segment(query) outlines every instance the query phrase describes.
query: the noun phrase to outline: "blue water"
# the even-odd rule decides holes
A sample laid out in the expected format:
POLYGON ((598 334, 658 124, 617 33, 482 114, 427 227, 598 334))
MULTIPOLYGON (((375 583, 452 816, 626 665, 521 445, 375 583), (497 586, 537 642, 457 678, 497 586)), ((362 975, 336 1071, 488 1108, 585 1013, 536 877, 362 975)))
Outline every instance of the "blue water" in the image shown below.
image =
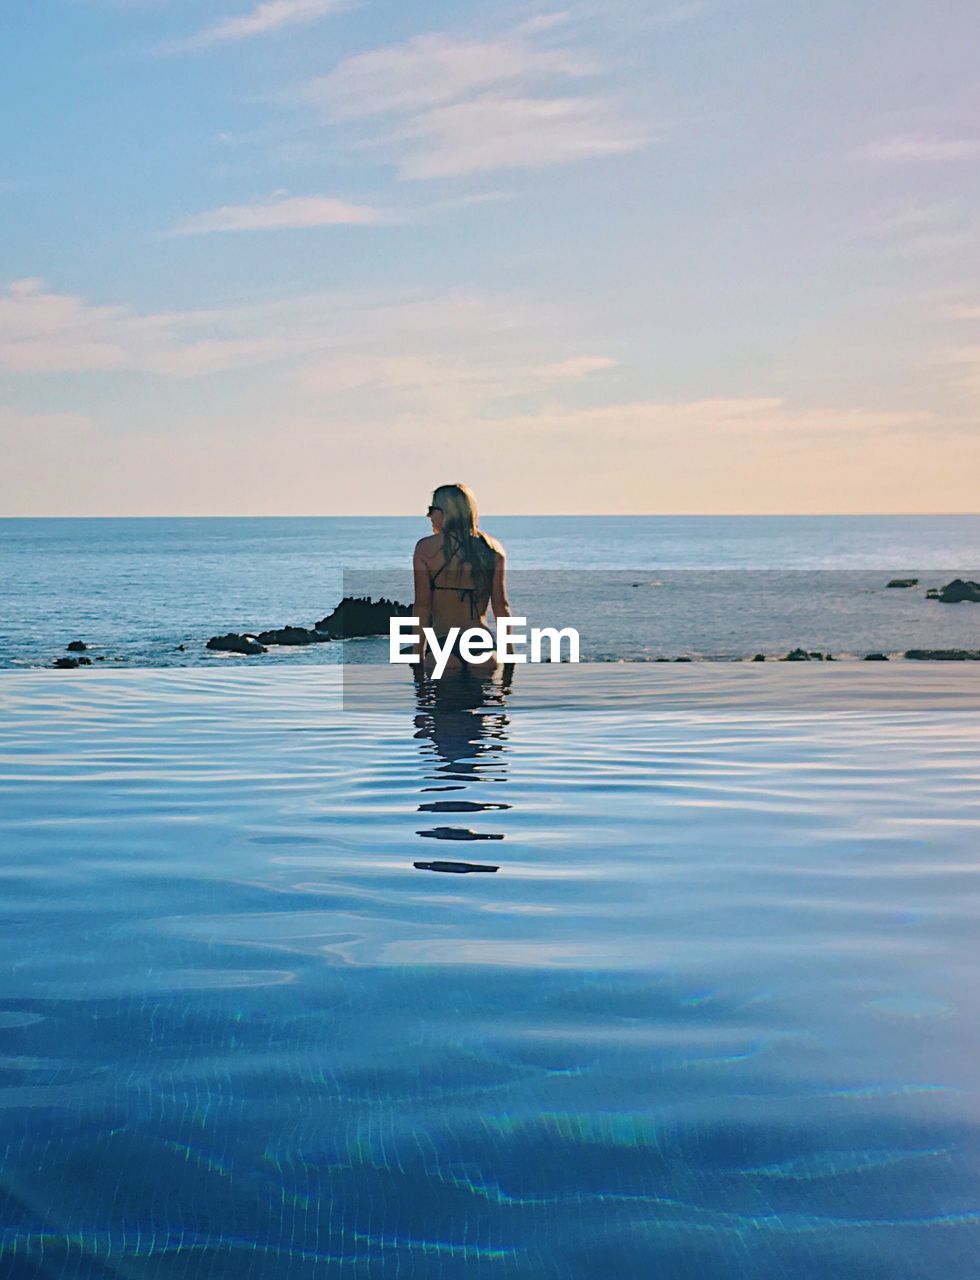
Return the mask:
POLYGON ((419 693, 392 668, 361 668, 371 697, 343 711, 336 669, 9 671, 0 680, 0 1152, 0 1274, 7 1280, 320 1280, 358 1275, 373 1280, 647 1280, 973 1280, 980 1250, 976 1067, 980 692, 972 665, 561 666, 520 672, 509 692, 448 684, 419 693), (454 874, 415 869, 433 859, 497 865, 494 873, 454 874))
MULTIPOLYGON (((858 517, 487 517, 486 524, 508 547, 515 611, 555 613, 583 632, 584 655, 593 660, 648 659, 660 656, 747 657, 760 650, 774 656, 796 646, 861 656, 870 650, 979 647, 974 613, 924 601, 924 590, 956 575, 980 578, 980 516, 858 517), (922 587, 913 592, 884 591, 888 576, 921 575, 922 587)), ((207 637, 230 631, 253 631, 297 623, 308 627, 334 607, 344 588, 344 571, 359 573, 364 589, 384 585, 407 601, 411 597, 410 562, 413 544, 430 526, 416 518, 0 519, 0 667, 49 666, 74 638, 91 643, 93 659, 128 666, 220 665, 243 660, 205 650, 207 637)), ((331 664, 340 661, 340 645, 274 650, 260 659, 263 665, 331 664)), ((349 660, 385 660, 369 646, 347 654, 349 660)))

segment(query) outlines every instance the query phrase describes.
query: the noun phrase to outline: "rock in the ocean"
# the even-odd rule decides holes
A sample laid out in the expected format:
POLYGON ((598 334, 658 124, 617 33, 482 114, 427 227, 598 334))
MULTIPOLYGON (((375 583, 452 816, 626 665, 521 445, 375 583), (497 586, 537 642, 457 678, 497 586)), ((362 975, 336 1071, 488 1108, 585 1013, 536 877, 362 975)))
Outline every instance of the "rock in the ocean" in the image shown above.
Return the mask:
POLYGON ((54 660, 53 667, 57 669, 74 669, 79 667, 80 661, 74 658, 59 657, 54 660))
POLYGON ((874 652, 865 655, 865 661, 889 661, 888 656, 879 652, 874 652))
POLYGON ((266 653, 267 649, 253 635, 234 633, 227 633, 226 635, 211 637, 207 642, 206 647, 211 650, 231 652, 246 655, 254 655, 266 653))
POLYGON ((766 662, 766 655, 761 653, 756 653, 751 661, 756 662, 766 662))
POLYGON ((68 652, 83 652, 87 650, 88 646, 84 641, 78 640, 74 640, 66 646, 68 652))
POLYGON ((333 638, 358 637, 389 634, 390 617, 411 617, 411 607, 385 598, 373 601, 366 597, 344 597, 331 614, 314 623, 316 632, 327 632, 333 638))
POLYGON ((959 661, 966 660, 980 660, 980 650, 930 650, 914 649, 905 652, 905 658, 915 660, 955 660, 959 661))
POLYGON ((809 653, 801 648, 797 647, 785 656, 781 661, 810 661, 811 657, 809 653))
POLYGON ((897 578, 891 580, 886 584, 888 588, 912 588, 918 585, 919 580, 916 578, 897 578))
POLYGON ((965 580, 957 578, 934 592, 928 592, 926 597, 937 599, 941 602, 946 603, 975 602, 980 604, 980 583, 970 580, 965 580))
POLYGON ((255 636, 258 642, 265 645, 306 645, 325 642, 334 639, 327 631, 313 630, 300 626, 288 625, 284 627, 260 632, 255 636))

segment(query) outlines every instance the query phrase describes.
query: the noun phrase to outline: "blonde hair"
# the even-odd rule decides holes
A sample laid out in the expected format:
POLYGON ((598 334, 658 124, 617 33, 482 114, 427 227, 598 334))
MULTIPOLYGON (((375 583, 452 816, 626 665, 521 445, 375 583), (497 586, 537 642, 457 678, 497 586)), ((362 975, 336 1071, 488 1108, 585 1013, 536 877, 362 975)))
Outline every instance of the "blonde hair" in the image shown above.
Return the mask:
POLYGON ((461 562, 470 566, 476 585, 483 595, 490 593, 498 552, 491 539, 478 528, 478 508, 475 496, 465 483, 438 486, 433 492, 432 505, 443 512, 442 536, 444 561, 447 565, 457 555, 461 562))

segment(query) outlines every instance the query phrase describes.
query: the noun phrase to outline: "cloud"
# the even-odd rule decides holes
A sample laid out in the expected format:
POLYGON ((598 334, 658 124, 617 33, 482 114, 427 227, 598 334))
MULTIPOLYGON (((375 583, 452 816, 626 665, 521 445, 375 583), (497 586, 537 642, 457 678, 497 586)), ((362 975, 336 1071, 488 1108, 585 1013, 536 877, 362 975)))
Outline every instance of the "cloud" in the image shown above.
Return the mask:
POLYGON ((202 49, 270 33, 287 27, 310 23, 345 6, 345 0, 264 0, 257 7, 244 14, 227 16, 217 20, 196 33, 167 47, 171 51, 202 49))
POLYGON ((602 93, 556 94, 555 86, 600 75, 600 67, 569 49, 541 43, 539 39, 560 23, 558 14, 525 24, 494 40, 455 39, 438 32, 347 58, 329 74, 307 85, 301 96, 335 120, 385 118, 390 122, 383 141, 395 149, 400 177, 412 180, 439 178, 504 169, 537 168, 634 151, 647 140, 640 130, 621 119, 611 100, 602 93))
POLYGON ((876 162, 894 164, 946 162, 970 159, 980 154, 980 140, 973 138, 945 138, 918 132, 891 136, 874 140, 859 149, 858 154, 876 162))
POLYGON ((53 292, 39 279, 16 280, 0 298, 0 369, 14 374, 135 372, 179 379, 270 365, 266 378, 281 377, 294 387, 326 394, 348 385, 363 387, 368 398, 437 383, 440 377, 457 386, 482 387, 480 403, 547 385, 539 367, 561 355, 561 339, 539 310, 511 297, 455 291, 428 295, 358 292, 322 292, 207 310, 143 313, 124 305, 91 305, 79 297, 53 292))
POLYGON ((772 444, 773 437, 806 436, 825 439, 832 436, 865 435, 932 427, 936 420, 932 412, 793 407, 780 397, 718 397, 676 403, 648 400, 614 404, 593 408, 555 408, 495 421, 495 428, 501 432, 508 430, 520 435, 541 434, 561 436, 565 441, 575 436, 603 443, 610 439, 651 443, 655 437, 672 437, 676 443, 698 435, 719 442, 732 436, 749 435, 761 443, 772 444))
POLYGON ((185 236, 222 232, 309 228, 345 225, 377 225, 391 221, 390 217, 371 207, 353 204, 327 195, 301 197, 278 197, 250 204, 225 206, 198 214, 186 219, 175 228, 173 234, 185 236))
MULTIPOLYGON (((48 292, 40 279, 14 281, 5 296, 0 295, 0 369, 23 375, 51 373, 136 371, 175 377, 188 377, 248 366, 277 354, 281 344, 273 335, 229 332, 218 336, 197 337, 196 330, 222 324, 222 318, 211 313, 141 315, 124 306, 90 306, 79 297, 48 292)), ((223 318, 225 330, 236 328, 233 314, 223 318)))
POLYGON ((436 109, 415 117, 401 133, 411 144, 398 169, 403 178, 425 179, 494 171, 506 168, 538 168, 633 151, 643 146, 644 138, 623 126, 603 100, 595 97, 534 99, 485 97, 436 109))
POLYGON ((382 48, 346 59, 333 72, 312 82, 307 91, 309 98, 337 117, 366 116, 424 109, 459 100, 475 92, 510 84, 587 75, 593 72, 591 64, 565 51, 533 47, 521 34, 515 33, 509 37, 493 41, 454 40, 442 34, 421 35, 401 45, 382 48))
POLYGON ((578 380, 596 372, 605 371, 615 367, 617 361, 606 357, 593 357, 582 356, 570 358, 553 364, 543 366, 542 373, 550 378, 578 380))
POLYGON ((924 257, 960 250, 974 239, 955 204, 947 203, 918 203, 904 205, 879 218, 869 229, 869 235, 878 242, 882 250, 894 256, 906 258, 924 257))
POLYGON ((16 437, 29 438, 35 445, 40 441, 51 443, 71 443, 86 435, 91 429, 91 421, 82 414, 67 412, 39 413, 17 406, 0 404, 0 440, 10 443, 16 437))
POLYGON ((956 400, 975 416, 977 408, 980 403, 980 344, 968 344, 948 347, 934 353, 932 360, 934 365, 945 369, 948 380, 948 388, 956 400))
POLYGON ((549 358, 565 344, 560 320, 516 299, 456 291, 448 294, 346 309, 339 332, 326 340, 322 351, 297 371, 303 387, 314 396, 334 401, 334 408, 366 420, 394 420, 407 415, 418 421, 450 425, 510 411, 517 402, 547 394, 614 362, 604 357, 549 358))

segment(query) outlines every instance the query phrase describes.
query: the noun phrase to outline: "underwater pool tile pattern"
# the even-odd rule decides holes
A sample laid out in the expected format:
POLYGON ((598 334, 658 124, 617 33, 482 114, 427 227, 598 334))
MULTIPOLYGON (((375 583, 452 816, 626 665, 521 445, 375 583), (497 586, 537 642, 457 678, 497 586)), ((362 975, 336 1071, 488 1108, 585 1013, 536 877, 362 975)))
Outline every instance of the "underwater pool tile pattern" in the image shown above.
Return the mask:
POLYGON ((321 1277, 600 1280, 619 1278, 975 1278, 980 1254, 977 1070, 980 679, 964 669, 603 669, 523 673, 507 695, 423 694, 383 671, 361 709, 342 709, 339 672, 303 670, 16 673, 0 681, 0 1275, 5 1280, 304 1280, 321 1277), (434 874, 414 862, 487 863, 494 875, 434 874), (454 829, 502 837, 486 844, 419 833, 454 829))

